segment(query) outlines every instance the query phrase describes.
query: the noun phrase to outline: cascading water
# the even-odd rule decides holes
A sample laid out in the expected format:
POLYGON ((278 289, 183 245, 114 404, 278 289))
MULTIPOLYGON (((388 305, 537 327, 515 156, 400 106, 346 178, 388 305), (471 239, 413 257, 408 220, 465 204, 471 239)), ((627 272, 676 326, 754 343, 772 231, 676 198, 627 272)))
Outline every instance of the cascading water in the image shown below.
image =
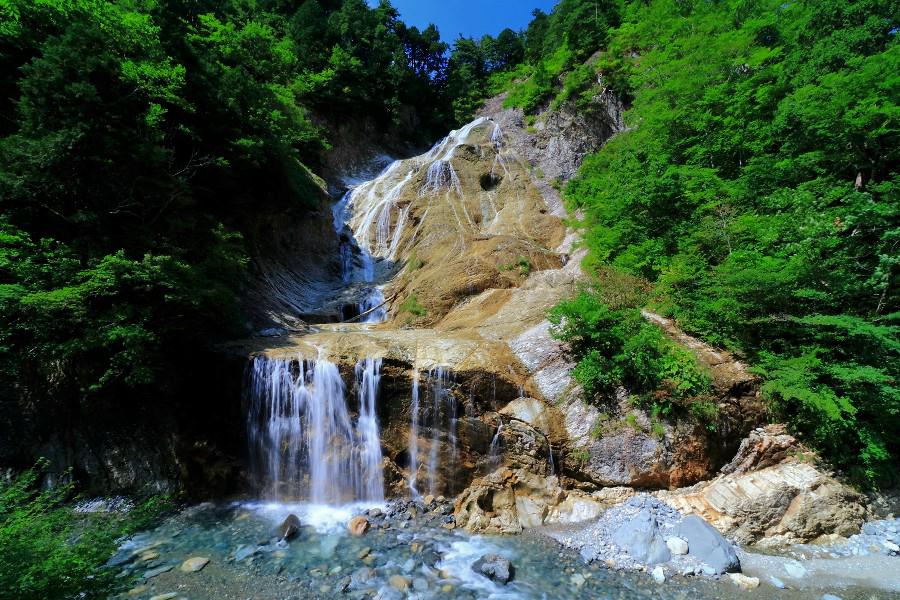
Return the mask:
POLYGON ((491 469, 496 469, 500 464, 501 459, 500 446, 500 436, 502 432, 503 425, 502 420, 499 424, 496 432, 492 439, 489 451, 489 462, 491 469))
POLYGON ((384 493, 379 430, 375 410, 381 366, 381 360, 366 359, 358 363, 356 369, 359 417, 354 427, 347 405, 345 390, 337 365, 320 357, 314 361, 255 357, 250 374, 248 428, 252 465, 258 482, 265 495, 274 499, 305 498, 316 504, 335 504, 354 500, 381 501, 384 493))
POLYGON ((409 477, 408 482, 411 493, 414 498, 419 496, 419 494, 416 483, 418 467, 418 429, 419 419, 418 415, 419 411, 419 372, 416 370, 413 375, 413 379, 411 395, 411 424, 408 453, 409 455, 409 477))
POLYGON ((442 367, 437 367, 429 371, 427 379, 430 385, 431 405, 430 410, 431 414, 430 425, 432 432, 432 437, 427 466, 427 476, 429 493, 434 494, 437 490, 437 479, 439 460, 440 435, 445 422, 449 421, 450 438, 453 445, 451 452, 456 453, 456 437, 454 429, 456 422, 456 406, 455 399, 449 391, 452 373, 442 367))
POLYGON ((408 484, 413 496, 417 497, 420 493, 418 478, 419 465, 425 465, 425 489, 432 495, 437 493, 441 454, 442 434, 446 432, 449 449, 445 453, 453 465, 458 459, 458 409, 456 397, 451 391, 452 372, 444 367, 436 367, 421 375, 418 371, 414 372, 411 397, 411 424, 408 449, 409 459, 409 473, 408 484), (430 435, 426 457, 420 457, 419 436, 423 426, 430 435), (422 394, 420 390, 424 390, 424 403, 422 398, 422 394), (424 385, 419 381, 424 378, 424 385))

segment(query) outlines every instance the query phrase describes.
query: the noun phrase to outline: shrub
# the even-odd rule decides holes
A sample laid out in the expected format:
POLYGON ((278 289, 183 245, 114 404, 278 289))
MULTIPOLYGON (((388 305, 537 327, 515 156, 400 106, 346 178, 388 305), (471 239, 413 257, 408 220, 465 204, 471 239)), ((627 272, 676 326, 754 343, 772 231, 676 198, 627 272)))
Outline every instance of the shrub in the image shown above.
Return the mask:
POLYGON ((117 587, 115 573, 103 566, 116 549, 118 540, 136 530, 147 526, 164 511, 168 503, 167 499, 155 498, 146 501, 126 514, 116 513, 78 514, 67 501, 73 500, 74 485, 69 484, 46 490, 39 489, 39 477, 46 463, 41 462, 35 468, 24 472, 10 482, 0 482, 0 595, 0 599, 16 600, 70 598, 107 598, 117 587))

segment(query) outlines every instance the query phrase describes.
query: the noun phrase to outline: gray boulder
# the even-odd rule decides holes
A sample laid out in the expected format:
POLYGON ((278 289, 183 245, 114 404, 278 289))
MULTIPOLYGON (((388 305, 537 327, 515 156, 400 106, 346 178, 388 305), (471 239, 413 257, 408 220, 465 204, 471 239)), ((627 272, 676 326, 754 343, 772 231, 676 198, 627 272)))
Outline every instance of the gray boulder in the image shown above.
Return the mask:
POLYGON ((472 570, 477 573, 486 577, 491 580, 504 585, 513 579, 514 575, 514 568, 510 561, 501 556, 492 554, 481 556, 476 562, 472 564, 472 570))
POLYGON ((671 558, 671 553, 663 537, 660 533, 657 520, 648 510, 643 509, 632 518, 622 523, 613 533, 612 540, 620 549, 627 552, 632 558, 641 563, 652 565, 668 562, 671 558))
POLYGON ((679 524, 675 527, 674 535, 688 541, 689 555, 693 556, 719 574, 730 572, 739 572, 741 568, 739 560, 732 544, 725 539, 718 531, 698 515, 689 515, 679 524))

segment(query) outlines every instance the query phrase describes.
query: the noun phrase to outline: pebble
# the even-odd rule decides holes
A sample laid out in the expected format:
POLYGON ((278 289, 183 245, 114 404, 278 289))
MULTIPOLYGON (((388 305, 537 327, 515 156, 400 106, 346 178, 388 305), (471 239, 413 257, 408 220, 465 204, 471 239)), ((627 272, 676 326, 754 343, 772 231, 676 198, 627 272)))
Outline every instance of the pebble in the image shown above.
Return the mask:
POLYGON ((180 568, 181 571, 187 573, 200 571, 210 562, 210 558, 200 557, 191 557, 183 562, 180 568))
POLYGON ((178 594, 174 592, 169 592, 171 593, 166 593, 153 596, 150 597, 150 600, 171 600, 177 597, 178 594))
POLYGON ((165 565, 146 571, 143 575, 143 579, 149 579, 157 576, 161 574, 169 571, 173 569, 175 565, 165 565))
POLYGON ((146 552, 140 555, 140 560, 142 561, 149 562, 156 559, 160 556, 159 552, 151 551, 150 552, 146 552))
POLYGON ((572 575, 571 580, 573 584, 577 587, 583 586, 586 580, 585 576, 579 573, 575 573, 577 574, 572 575))
POLYGON ((412 582, 407 578, 401 575, 391 575, 388 580, 391 586, 401 592, 406 592, 412 582))
POLYGON ((822 596, 822 600, 843 600, 838 596, 830 594, 825 594, 822 596))
POLYGON ((658 565, 652 570, 651 575, 653 579, 657 584, 663 584, 666 580, 665 573, 663 567, 658 565))
POLYGON ((143 594, 149 590, 148 586, 143 585, 133 588, 126 593, 130 596, 135 596, 143 594))
POLYGON ((448 594, 452 592, 454 588, 453 589, 453 585, 450 584, 446 584, 442 586, 441 591, 446 594, 448 594))
POLYGON ((738 573, 729 573, 728 576, 733 583, 744 590, 751 590, 757 588, 759 585, 759 579, 755 577, 751 577, 738 573))
POLYGON ((357 558, 361 560, 365 558, 370 554, 371 550, 369 547, 365 547, 357 553, 357 558))
POLYGON ((780 579, 774 576, 769 575, 769 583, 774 587, 781 589, 785 589, 785 583, 780 579))

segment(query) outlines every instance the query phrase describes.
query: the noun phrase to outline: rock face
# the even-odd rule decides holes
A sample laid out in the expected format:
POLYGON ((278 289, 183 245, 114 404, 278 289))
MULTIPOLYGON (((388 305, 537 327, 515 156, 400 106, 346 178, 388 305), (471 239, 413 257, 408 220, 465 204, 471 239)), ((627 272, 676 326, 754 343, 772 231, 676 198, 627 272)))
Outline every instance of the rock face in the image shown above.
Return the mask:
POLYGON ((850 535, 858 531, 865 517, 864 497, 809 464, 801 462, 786 462, 753 472, 728 474, 690 488, 660 495, 680 510, 702 516, 719 530, 744 544, 757 543, 775 545, 809 541, 826 534, 850 535))
POLYGON ((787 458, 790 450, 796 448, 796 440, 788 434, 784 425, 775 424, 754 430, 742 442, 733 460, 721 468, 721 472, 727 474, 741 474, 754 470, 758 470, 781 463, 787 458))
POLYGON ((472 566, 472 570, 477 573, 486 577, 491 580, 504 585, 512 581, 514 574, 514 568, 511 562, 502 556, 492 554, 481 556, 472 566))

